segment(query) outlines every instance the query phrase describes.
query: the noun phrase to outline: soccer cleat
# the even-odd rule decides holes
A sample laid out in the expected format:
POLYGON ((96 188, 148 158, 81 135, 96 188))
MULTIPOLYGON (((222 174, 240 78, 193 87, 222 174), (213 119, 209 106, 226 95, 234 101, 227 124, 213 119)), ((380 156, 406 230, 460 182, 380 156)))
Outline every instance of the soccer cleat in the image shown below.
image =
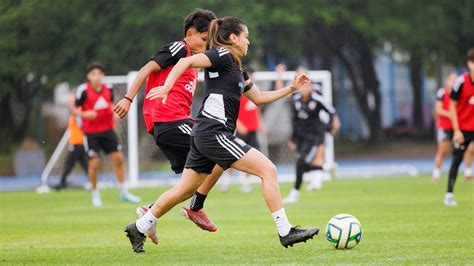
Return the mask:
MULTIPOLYGON (((154 223, 146 233, 145 231, 145 234, 152 242, 153 243, 157 245, 159 241, 159 238, 157 237, 156 230, 156 226, 154 223)), ((136 214, 140 219, 150 208, 147 206, 141 206, 136 208, 136 214)))
POLYGON ((298 202, 299 198, 299 191, 295 189, 292 189, 288 195, 288 196, 283 199, 283 203, 285 204, 289 204, 298 202))
POLYGON ((145 235, 140 232, 137 228, 135 222, 131 224, 127 225, 124 231, 129 239, 132 246, 133 251, 137 253, 140 253, 145 252, 144 247, 144 243, 146 238, 145 235))
POLYGON ((134 203, 139 203, 141 200, 141 198, 134 195, 128 192, 126 193, 120 193, 119 198, 120 201, 134 203))
POLYGON ((308 239, 312 239, 314 236, 318 234, 319 230, 319 228, 300 229, 299 226, 296 226, 291 228, 289 233, 285 236, 279 236, 280 242, 286 249, 289 245, 291 248, 294 244, 302 242, 306 242, 308 239))
POLYGON ((450 207, 455 207, 457 206, 457 202, 453 199, 455 198, 451 196, 452 197, 448 197, 446 196, 444 200, 444 205, 450 207))
POLYGON ((93 196, 92 199, 92 203, 94 207, 102 207, 103 205, 101 198, 98 196, 93 196))
POLYGON ((217 231, 217 226, 210 220, 202 209, 198 211, 192 211, 192 210, 188 208, 183 206, 181 210, 182 215, 194 223, 200 228, 207 231, 213 232, 217 231))

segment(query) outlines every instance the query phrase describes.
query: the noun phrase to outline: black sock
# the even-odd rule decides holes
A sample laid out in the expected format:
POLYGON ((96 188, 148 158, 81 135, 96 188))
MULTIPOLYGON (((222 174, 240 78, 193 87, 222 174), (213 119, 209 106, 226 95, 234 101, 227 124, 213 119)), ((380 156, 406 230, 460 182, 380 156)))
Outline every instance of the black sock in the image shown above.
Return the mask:
POLYGON ((319 170, 323 170, 322 166, 312 165, 311 164, 308 168, 308 171, 319 170))
POLYGON ((449 172, 448 184, 447 191, 448 193, 452 193, 453 191, 457 176, 459 167, 462 162, 465 150, 466 149, 460 149, 454 148, 453 151, 453 155, 449 172))
POLYGON ((191 210, 194 211, 198 211, 202 209, 207 195, 200 194, 200 193, 196 191, 191 200, 190 207, 191 210))
POLYGON ((303 179, 303 175, 307 170, 307 165, 304 161, 300 160, 299 159, 296 165, 296 176, 295 187, 294 187, 296 190, 300 190, 303 179))

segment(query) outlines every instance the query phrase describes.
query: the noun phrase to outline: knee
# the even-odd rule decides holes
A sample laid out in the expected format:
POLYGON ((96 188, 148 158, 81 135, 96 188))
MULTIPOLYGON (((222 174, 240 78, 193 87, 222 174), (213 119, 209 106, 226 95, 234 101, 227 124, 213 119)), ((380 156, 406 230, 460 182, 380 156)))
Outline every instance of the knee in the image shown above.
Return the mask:
POLYGON ((94 159, 90 159, 88 163, 88 169, 92 170, 93 171, 97 171, 99 169, 100 165, 100 160, 97 158, 92 158, 94 159))
POLYGON ((273 180, 276 181, 277 179, 277 170, 276 166, 272 163, 270 163, 262 169, 262 177, 265 179, 273 180))

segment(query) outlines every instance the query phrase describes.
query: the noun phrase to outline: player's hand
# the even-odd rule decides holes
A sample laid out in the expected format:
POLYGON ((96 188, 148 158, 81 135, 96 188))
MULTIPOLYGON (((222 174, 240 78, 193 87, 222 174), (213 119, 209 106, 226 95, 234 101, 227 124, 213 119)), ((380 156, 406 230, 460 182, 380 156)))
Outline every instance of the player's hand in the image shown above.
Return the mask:
POLYGON ((334 136, 338 133, 341 126, 339 119, 337 117, 333 120, 332 125, 332 127, 330 131, 330 134, 334 136))
POLYGON ((83 112, 82 111, 81 117, 82 117, 88 120, 94 120, 97 116, 97 112, 94 110, 88 110, 83 112))
POLYGON ((127 114, 130 108, 131 104, 130 100, 123 98, 117 103, 113 110, 117 116, 121 117, 119 118, 124 118, 127 114))
POLYGON ((281 63, 277 65, 276 64, 275 71, 277 74, 281 74, 283 72, 287 70, 287 66, 283 63, 281 63))
POLYGON ((296 75, 292 83, 291 88, 295 89, 293 90, 297 90, 299 89, 304 85, 309 83, 310 81, 310 76, 305 73, 296 75))
POLYGON ((454 143, 455 148, 460 148, 461 144, 464 143, 464 137, 462 131, 458 130, 455 130, 454 133, 453 137, 454 143))
POLYGON ((166 101, 167 95, 170 89, 164 86, 160 86, 152 88, 146 96, 146 100, 147 99, 151 100, 162 99, 163 105, 166 101))
POLYGON ((296 149, 296 144, 291 140, 288 141, 288 146, 291 151, 294 152, 296 149))

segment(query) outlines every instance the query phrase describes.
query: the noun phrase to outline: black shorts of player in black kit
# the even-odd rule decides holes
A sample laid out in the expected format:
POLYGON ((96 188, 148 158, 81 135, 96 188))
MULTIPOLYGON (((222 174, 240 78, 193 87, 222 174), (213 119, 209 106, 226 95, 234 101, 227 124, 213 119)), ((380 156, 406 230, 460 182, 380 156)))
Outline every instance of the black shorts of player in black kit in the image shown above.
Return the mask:
POLYGON ((453 136, 453 130, 447 130, 440 128, 438 128, 437 133, 437 142, 450 141, 452 140, 453 136))
POLYGON ((242 140, 235 136, 229 133, 220 133, 222 134, 210 135, 205 135, 191 138, 191 150, 187 158, 186 168, 190 168, 199 173, 203 173, 210 174, 216 164, 225 170, 231 167, 232 164, 240 159, 252 148, 242 140))
POLYGON ((297 160, 301 160, 305 162, 306 164, 310 164, 313 160, 315 157, 317 152, 320 145, 324 144, 324 133, 319 133, 314 135, 310 138, 304 138, 296 140, 297 150, 297 155, 296 153, 297 160))
POLYGON ((190 150, 191 141, 190 137, 193 125, 193 121, 190 119, 167 122, 154 122, 154 137, 156 144, 163 152, 170 162, 172 170, 177 174, 182 173, 185 166, 187 157, 190 150))
POLYGON ((223 48, 213 48, 204 52, 211 62, 212 66, 205 69, 204 77, 205 77, 204 87, 203 104, 196 118, 196 123, 192 131, 191 148, 185 167, 190 168, 199 173, 210 173, 216 164, 225 169, 229 168, 235 162, 243 157, 251 148, 245 142, 234 135, 240 104, 240 99, 243 93, 252 88, 251 85, 244 86, 246 81, 250 82, 248 75, 240 68, 227 49, 223 48))
POLYGON ((257 137, 257 133, 256 131, 252 131, 250 132, 249 132, 245 135, 243 135, 237 134, 237 137, 241 139, 249 145, 254 148, 258 150, 259 150, 259 145, 257 137))
POLYGON ((102 150, 105 154, 109 154, 113 152, 122 151, 122 146, 118 143, 118 138, 114 130, 111 129, 104 132, 94 133, 90 133, 86 134, 87 146, 87 153, 90 158, 100 157, 100 153, 102 150))

